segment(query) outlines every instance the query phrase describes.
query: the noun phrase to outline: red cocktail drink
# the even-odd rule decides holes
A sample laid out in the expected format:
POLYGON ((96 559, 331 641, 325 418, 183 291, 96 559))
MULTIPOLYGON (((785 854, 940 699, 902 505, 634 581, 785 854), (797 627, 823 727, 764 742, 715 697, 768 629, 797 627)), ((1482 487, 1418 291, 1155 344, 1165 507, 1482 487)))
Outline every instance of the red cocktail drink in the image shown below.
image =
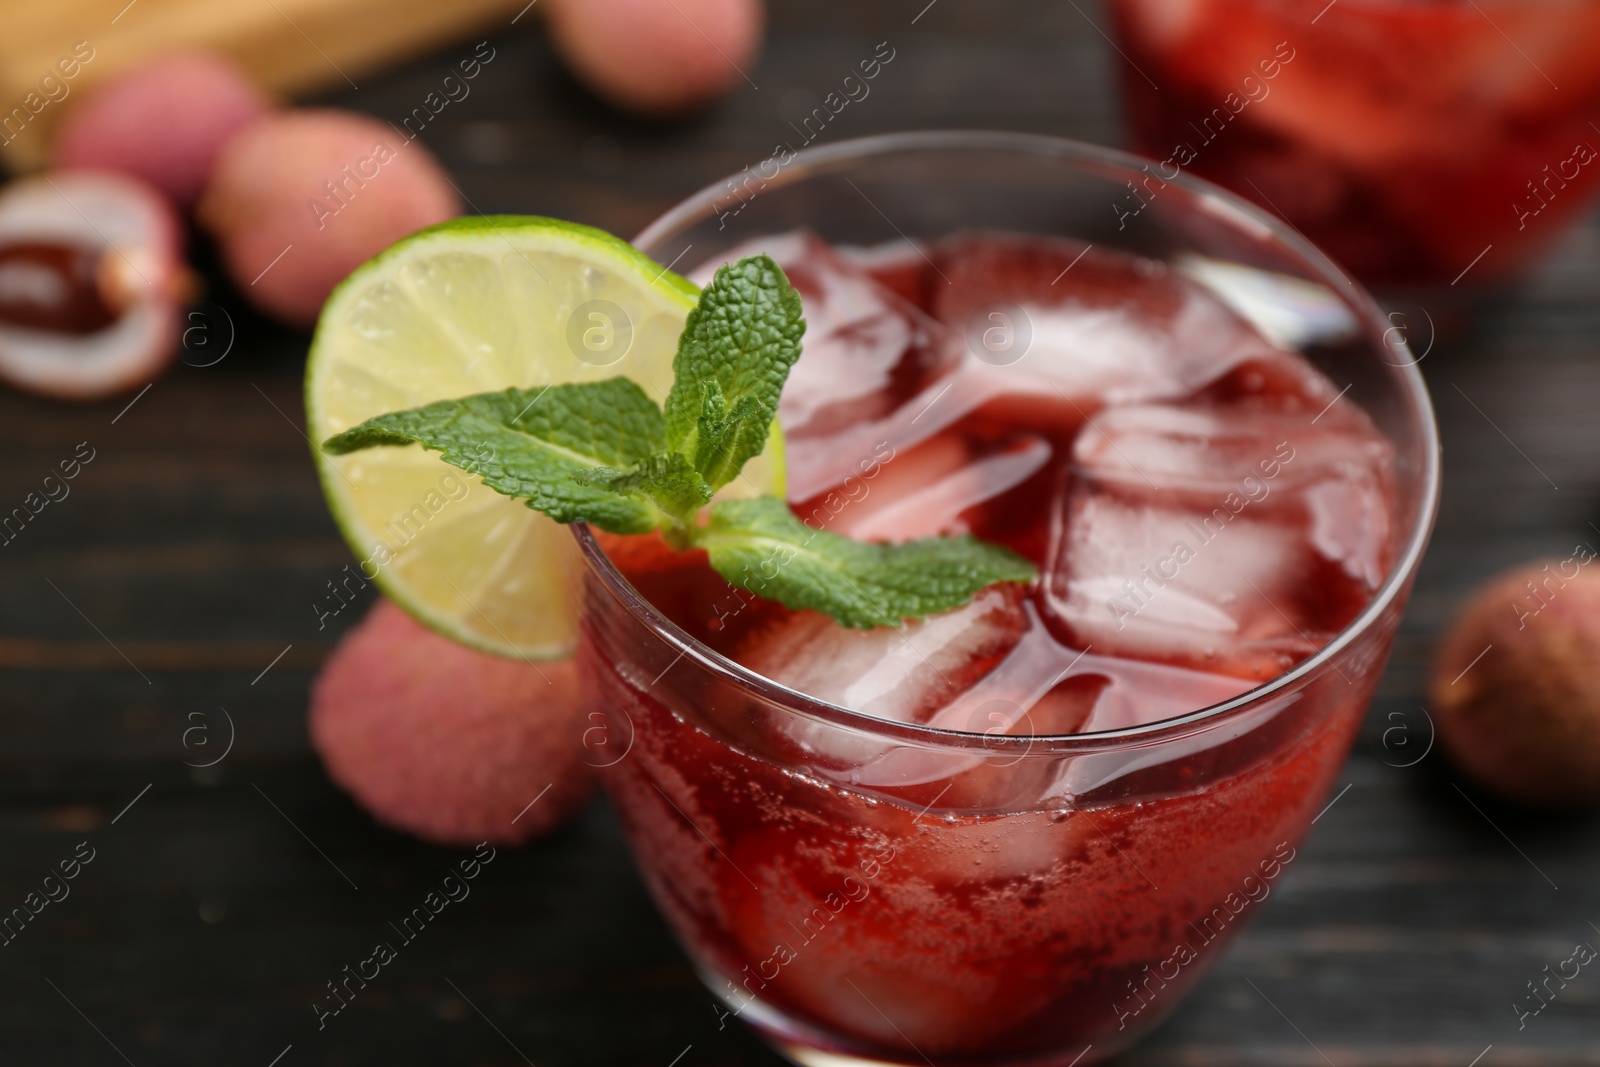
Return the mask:
POLYGON ((965 607, 919 621, 856 631, 729 586, 695 553, 672 553, 658 539, 579 534, 590 565, 580 656, 620 753, 606 779, 651 890, 714 991, 803 1063, 1068 1063, 1111 1055, 1165 1016, 1284 874, 1358 727, 1395 628, 1416 537, 1417 439, 1389 434, 1264 318, 1218 289, 1205 269, 1073 240, 978 231, 864 250, 832 247, 809 232, 759 238, 715 261, 758 247, 778 260, 804 299, 809 332, 782 402, 792 510, 812 525, 870 541, 966 532, 1008 546, 1038 566, 1036 583, 990 587, 965 607))
POLYGON ((1600 179, 1600 6, 1591 3, 1436 0, 1120 0, 1113 6, 1122 49, 1125 98, 1136 144, 1166 167, 1202 175, 1278 212, 1361 279, 1375 283, 1484 283, 1519 268, 1592 201, 1600 179))

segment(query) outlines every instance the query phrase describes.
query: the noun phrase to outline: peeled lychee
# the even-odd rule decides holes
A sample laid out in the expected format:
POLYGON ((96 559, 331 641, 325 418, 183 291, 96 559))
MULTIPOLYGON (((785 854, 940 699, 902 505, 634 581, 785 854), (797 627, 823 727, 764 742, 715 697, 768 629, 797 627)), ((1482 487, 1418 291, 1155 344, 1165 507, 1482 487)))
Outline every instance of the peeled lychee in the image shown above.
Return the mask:
POLYGON ((593 787, 593 771, 584 761, 585 710, 576 669, 570 660, 533 665, 471 650, 427 629, 385 599, 341 641, 312 688, 309 732, 330 776, 381 822, 435 843, 462 846, 479 843, 518 844, 556 827, 581 806, 593 787))
POLYGON ((706 105, 746 79, 761 44, 765 12, 760 0, 561 0, 551 3, 546 16, 553 43, 574 73, 597 93, 618 107, 652 116, 672 115, 706 105))
POLYGON ((181 313, 190 278, 182 259, 183 225, 166 199, 151 187, 129 176, 89 171, 63 171, 18 180, 0 190, 0 379, 22 388, 65 399, 94 399, 147 383, 163 370, 177 353, 181 313))
POLYGON ((262 309, 296 325, 312 325, 332 288, 358 266, 405 235, 459 214, 459 200, 443 169, 423 145, 396 128, 367 116, 329 109, 277 113, 260 120, 229 141, 222 151, 197 210, 201 222, 216 238, 235 282, 262 309))
POLYGON ((163 55, 139 65, 99 85, 64 116, 52 150, 57 167, 105 169, 135 175, 159 189, 180 206, 186 207, 198 197, 226 140, 270 110, 270 102, 241 69, 222 56, 204 51, 163 55))
POLYGON ((1431 689, 1439 740, 1454 761, 1480 785, 1513 801, 1535 806, 1578 805, 1600 801, 1600 568, 1590 566, 1596 554, 1581 545, 1569 559, 1524 565, 1494 580, 1473 598, 1448 636, 1437 658, 1431 689))

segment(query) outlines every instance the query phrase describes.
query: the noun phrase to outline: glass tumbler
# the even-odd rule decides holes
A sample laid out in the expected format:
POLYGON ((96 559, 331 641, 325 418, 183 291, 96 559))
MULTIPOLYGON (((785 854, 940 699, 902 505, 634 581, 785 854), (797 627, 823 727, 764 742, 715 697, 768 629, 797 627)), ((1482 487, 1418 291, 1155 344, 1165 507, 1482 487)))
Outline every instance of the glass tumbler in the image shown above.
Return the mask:
POLYGON ((874 137, 774 158, 693 195, 646 229, 634 242, 662 264, 717 263, 741 240, 807 227, 831 243, 870 246, 978 229, 1066 237, 1183 267, 1285 343, 1293 343, 1369 414, 1395 447, 1398 489, 1391 571, 1361 614, 1314 656, 1238 698, 1147 726, 1076 735, 1026 736, 955 731, 877 719, 811 698, 761 677, 696 641, 637 592, 588 528, 574 527, 585 568, 579 661, 607 733, 606 784, 650 891, 711 991, 787 1056, 803 1065, 1088 1064, 1128 1047, 1175 1007, 1287 871, 1356 734, 1388 652, 1436 511, 1438 452, 1430 400, 1403 343, 1367 296, 1295 232, 1227 192, 1182 175, 1165 182, 1133 217, 1116 209, 1147 173, 1143 159, 1060 139, 999 133, 937 132, 874 137), (777 723, 791 720, 886 755, 872 777, 797 762, 769 744, 777 723))

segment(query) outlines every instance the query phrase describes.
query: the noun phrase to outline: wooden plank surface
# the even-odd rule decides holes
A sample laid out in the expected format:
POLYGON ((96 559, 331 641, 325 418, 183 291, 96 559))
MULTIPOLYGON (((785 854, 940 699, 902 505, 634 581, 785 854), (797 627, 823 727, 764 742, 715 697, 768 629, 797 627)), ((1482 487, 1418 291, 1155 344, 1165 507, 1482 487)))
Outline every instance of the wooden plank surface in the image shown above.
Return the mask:
MULTIPOLYGON (((742 1026, 724 1028, 644 894, 603 801, 548 842, 497 856, 472 890, 320 1033, 309 1004, 444 874, 454 855, 381 831, 326 780, 305 742, 306 687, 350 611, 319 632, 312 604, 349 558, 325 513, 298 424, 304 337, 255 319, 211 272, 213 304, 231 313, 235 345, 216 366, 179 368, 139 398, 71 408, 0 391, 0 506, 18 501, 83 440, 96 451, 70 491, 0 551, 0 909, 17 904, 82 840, 96 851, 66 900, 50 905, 0 955, 0 1064, 351 1064, 725 1065, 778 1063, 742 1026), (232 751, 210 770, 181 739, 199 711, 223 741, 223 708, 236 729, 232 751)), ((1410 767, 1429 730, 1421 710, 1427 659, 1454 603, 1481 577, 1511 562, 1599 537, 1600 232, 1591 219, 1523 288, 1487 305, 1467 338, 1437 344, 1424 362, 1443 424, 1447 474, 1443 513, 1393 660, 1339 795, 1249 930, 1176 1016, 1124 1062, 1136 1065, 1454 1065, 1600 1063, 1600 974, 1587 969, 1521 1030, 1510 1005, 1579 941, 1600 941, 1600 817, 1526 815, 1461 792, 1436 750, 1410 767)), ((536 25, 504 30, 469 99, 453 104, 423 133, 480 211, 546 211, 630 234, 685 193, 763 156, 856 60, 887 39, 897 51, 869 98, 839 116, 827 139, 920 126, 997 126, 1116 141, 1103 14, 1090 5, 942 0, 911 23, 926 3, 781 0, 756 82, 710 116, 668 128, 640 126, 598 106, 556 69, 536 25)), ((448 50, 328 99, 398 121, 462 58, 448 50)))

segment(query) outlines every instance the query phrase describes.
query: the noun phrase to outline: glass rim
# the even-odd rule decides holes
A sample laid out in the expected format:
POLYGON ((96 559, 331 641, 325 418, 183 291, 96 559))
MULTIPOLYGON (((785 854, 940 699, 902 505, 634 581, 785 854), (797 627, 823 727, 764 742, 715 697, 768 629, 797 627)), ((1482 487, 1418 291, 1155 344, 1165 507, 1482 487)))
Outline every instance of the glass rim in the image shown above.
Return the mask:
MULTIPOLYGON (((1422 452, 1421 498, 1403 547, 1377 592, 1354 619, 1313 655, 1283 673, 1228 700, 1147 724, 1088 733, 994 735, 883 719, 819 699, 768 678, 709 648, 671 621, 631 585, 605 553, 585 523, 570 527, 590 570, 628 611, 687 660, 726 678, 783 710, 858 731, 925 747, 981 750, 985 754, 1062 755, 1127 748, 1191 734, 1248 714, 1263 701, 1324 671, 1332 660, 1373 627, 1401 595, 1414 576, 1427 545, 1438 510, 1440 487, 1440 447, 1432 403, 1415 360, 1401 365, 1384 361, 1401 385, 1408 412, 1417 424, 1422 452)), ((832 164, 908 151, 947 150, 998 150, 1056 158, 1131 177, 1152 161, 1128 152, 1048 135, 976 130, 941 130, 879 134, 800 150, 765 187, 788 185, 832 164)), ((1166 181, 1199 197, 1234 224, 1282 242, 1302 262, 1344 291, 1364 327, 1382 336, 1391 324, 1369 294, 1292 227, 1221 187, 1183 172, 1166 181)), ((715 210, 735 174, 707 185, 668 210, 631 240, 641 249, 715 210)))

